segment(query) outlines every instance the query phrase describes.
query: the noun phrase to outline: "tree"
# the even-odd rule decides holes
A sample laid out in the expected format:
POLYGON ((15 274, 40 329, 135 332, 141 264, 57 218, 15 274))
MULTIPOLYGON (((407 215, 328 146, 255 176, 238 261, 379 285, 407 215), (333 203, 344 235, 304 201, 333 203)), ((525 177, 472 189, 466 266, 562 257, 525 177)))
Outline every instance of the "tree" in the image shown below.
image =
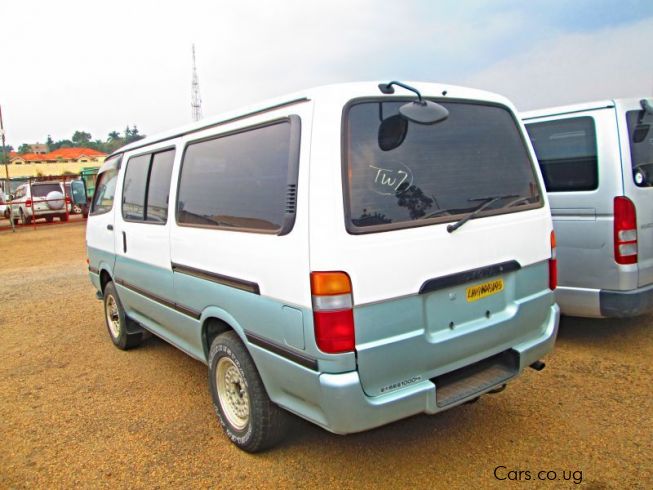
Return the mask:
POLYGON ((136 125, 133 125, 131 129, 128 126, 125 131, 125 144, 130 143, 142 139, 146 136, 144 135, 139 134, 139 131, 136 125))
POLYGON ((92 137, 90 133, 82 131, 75 131, 72 137, 72 141, 75 146, 79 146, 84 147, 88 146, 91 141, 92 137))
POLYGON ((18 153, 22 153, 20 154, 27 153, 31 153, 31 147, 28 143, 24 143, 18 147, 18 153))
POLYGON ((53 147, 55 144, 55 143, 50 134, 48 134, 46 142, 46 144, 48 147, 51 152, 53 148, 53 147))
POLYGON ((106 141, 111 142, 120 139, 120 133, 116 131, 111 131, 108 135, 108 140, 106 141))

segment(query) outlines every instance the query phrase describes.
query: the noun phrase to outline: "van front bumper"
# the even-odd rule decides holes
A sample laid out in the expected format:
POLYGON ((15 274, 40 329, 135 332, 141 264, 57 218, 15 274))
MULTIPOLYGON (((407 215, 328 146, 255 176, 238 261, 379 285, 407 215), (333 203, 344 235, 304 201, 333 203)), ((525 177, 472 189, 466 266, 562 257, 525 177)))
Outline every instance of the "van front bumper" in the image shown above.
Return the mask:
POLYGON ((606 317, 621 318, 632 317, 648 313, 653 311, 653 284, 648 286, 632 290, 626 291, 601 290, 599 294, 601 316, 606 317))
MULTIPOLYGON (((433 414, 463 403, 497 387, 493 386, 475 393, 443 408, 438 406, 436 402, 437 392, 435 384, 429 379, 386 394, 373 397, 368 396, 364 393, 357 371, 338 374, 322 373, 317 376, 318 386, 311 393, 315 398, 309 401, 303 398, 307 405, 292 403, 287 404, 280 400, 276 400, 280 405, 330 431, 339 434, 355 433, 381 426, 420 413, 433 414)), ((515 378, 524 369, 552 350, 557 335, 559 322, 559 308, 555 303, 551 308, 547 323, 540 336, 512 347, 519 355, 519 368, 515 378)))

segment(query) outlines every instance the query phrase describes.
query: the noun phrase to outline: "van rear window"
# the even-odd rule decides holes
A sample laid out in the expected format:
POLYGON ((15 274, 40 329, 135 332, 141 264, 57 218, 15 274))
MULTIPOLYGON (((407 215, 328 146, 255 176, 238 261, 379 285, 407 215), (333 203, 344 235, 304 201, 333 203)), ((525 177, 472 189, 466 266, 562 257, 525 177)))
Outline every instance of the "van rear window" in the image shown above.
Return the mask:
POLYGON ((526 127, 538 159, 547 191, 552 192, 588 191, 598 189, 598 166, 595 123, 592 117, 584 116, 537 123, 528 123, 526 127))
POLYGON ((408 101, 391 101, 387 99, 354 103, 346 109, 344 146, 346 223, 349 233, 362 233, 454 221, 488 203, 479 216, 507 213, 542 206, 542 199, 534 167, 514 116, 506 108, 496 105, 460 102, 439 102, 449 110, 448 118, 431 126, 409 122, 402 143, 392 149, 378 136, 381 122, 399 114, 399 107, 408 101))
POLYGON ((633 178, 636 185, 640 187, 653 187, 653 130, 651 122, 644 118, 644 111, 640 110, 636 111, 628 111, 626 114, 629 136, 629 141, 631 152, 631 162, 633 170, 633 178))

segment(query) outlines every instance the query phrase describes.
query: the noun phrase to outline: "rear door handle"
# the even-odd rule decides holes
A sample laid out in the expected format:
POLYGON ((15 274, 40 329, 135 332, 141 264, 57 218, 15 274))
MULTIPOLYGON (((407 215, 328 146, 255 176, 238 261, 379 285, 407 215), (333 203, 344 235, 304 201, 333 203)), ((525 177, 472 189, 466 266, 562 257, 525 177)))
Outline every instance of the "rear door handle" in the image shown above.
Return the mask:
POLYGON ((127 248, 126 233, 125 231, 124 231, 122 232, 123 240, 123 251, 126 255, 127 252, 127 248))
POLYGON ((114 228, 112 224, 108 224, 107 226, 107 230, 108 230, 112 231, 114 228))

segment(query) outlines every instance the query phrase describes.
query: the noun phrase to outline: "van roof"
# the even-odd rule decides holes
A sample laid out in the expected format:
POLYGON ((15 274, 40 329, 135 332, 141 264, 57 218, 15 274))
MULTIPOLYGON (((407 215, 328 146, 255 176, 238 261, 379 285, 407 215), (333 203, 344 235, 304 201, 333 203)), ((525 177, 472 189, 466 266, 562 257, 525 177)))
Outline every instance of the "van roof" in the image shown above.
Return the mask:
MULTIPOLYGON (((199 121, 147 137, 124 146, 116 150, 113 154, 119 154, 156 143, 243 118, 254 116, 259 113, 290 105, 302 103, 311 100, 327 99, 331 101, 338 100, 346 100, 358 97, 374 95, 384 96, 378 88, 378 83, 386 83, 390 80, 335 84, 320 86, 238 108, 234 110, 205 118, 199 121)), ((418 89, 422 94, 432 96, 446 91, 446 97, 490 101, 504 104, 515 110, 514 106, 504 97, 490 92, 447 84, 407 81, 406 83, 418 89)), ((397 86, 394 94, 386 96, 390 97, 400 95, 414 95, 413 93, 397 86)))
POLYGON ((605 108, 612 108, 618 105, 629 105, 638 104, 641 99, 646 97, 637 97, 633 98, 623 98, 607 99, 560 106, 556 106, 527 111, 520 112, 521 119, 526 120, 540 117, 560 115, 605 108))

